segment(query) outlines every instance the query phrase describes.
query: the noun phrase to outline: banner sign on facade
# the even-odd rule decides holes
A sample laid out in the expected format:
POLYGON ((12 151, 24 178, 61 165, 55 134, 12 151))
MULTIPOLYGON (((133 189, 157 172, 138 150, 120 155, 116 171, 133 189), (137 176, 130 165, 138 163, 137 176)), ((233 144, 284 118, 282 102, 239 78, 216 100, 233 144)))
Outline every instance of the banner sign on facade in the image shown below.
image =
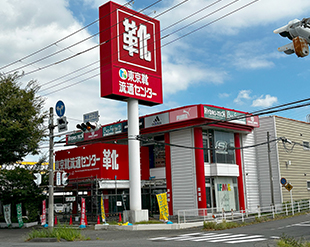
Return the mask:
POLYGON ((198 116, 197 106, 193 106, 191 107, 187 107, 185 108, 172 111, 169 112, 170 123, 178 122, 188 120, 197 118, 198 116))
POLYGON ((170 123, 169 122, 169 113, 167 112, 165 113, 163 113, 146 117, 145 118, 145 128, 154 127, 152 126, 157 126, 170 123))
POLYGON ((116 124, 105 126, 102 128, 102 136, 106 136, 122 133, 122 123, 117 123, 119 124, 116 124))
POLYGON ((8 226, 10 226, 12 222, 11 221, 11 204, 6 204, 8 205, 3 205, 3 207, 5 222, 6 222, 8 226))
POLYGON ((43 226, 47 224, 46 219, 46 200, 43 200, 42 203, 42 212, 41 225, 43 225, 43 226))
POLYGON ((258 116, 250 116, 245 113, 240 112, 221 108, 218 108, 210 106, 204 106, 204 118, 208 118, 210 119, 228 121, 234 123, 251 126, 254 127, 259 127, 259 120, 258 116))
POLYGON ((22 218, 22 204, 20 203, 18 204, 16 204, 17 214, 18 223, 20 228, 24 225, 22 218))
MULTIPOLYGON (((87 178, 94 177, 114 180, 115 176, 120 180, 128 180, 129 178, 128 145, 97 143, 96 143, 65 150, 57 151, 55 158, 55 170, 63 170, 70 174, 70 180, 80 178, 87 178)), ((141 179, 145 180, 149 180, 149 158, 148 156, 149 152, 147 147, 141 147, 141 179)))
POLYGON ((112 2, 109 2, 99 8, 100 53, 101 73, 101 97, 105 97, 118 100, 125 100, 128 98, 133 98, 138 99, 140 104, 152 106, 153 105, 162 104, 163 99, 162 93, 161 62, 160 26, 159 21, 128 8, 112 2))
POLYGON ((71 144, 79 142, 84 141, 84 132, 79 132, 69 135, 66 136, 66 144, 71 144))
POLYGON ((159 207, 160 212, 160 216, 159 219, 161 220, 168 221, 169 213, 168 208, 167 197, 167 193, 161 193, 156 195, 159 207))

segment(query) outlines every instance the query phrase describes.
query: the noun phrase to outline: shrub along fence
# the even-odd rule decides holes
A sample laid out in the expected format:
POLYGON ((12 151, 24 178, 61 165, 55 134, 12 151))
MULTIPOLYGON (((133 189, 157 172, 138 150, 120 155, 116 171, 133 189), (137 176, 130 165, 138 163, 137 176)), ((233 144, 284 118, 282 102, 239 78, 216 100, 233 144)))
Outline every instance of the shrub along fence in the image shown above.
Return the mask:
POLYGON ((257 208, 253 210, 248 209, 237 211, 232 210, 230 211, 220 210, 217 208, 195 209, 189 210, 178 210, 178 223, 190 223, 204 221, 214 221, 219 222, 224 221, 242 221, 242 222, 254 220, 259 220, 264 217, 274 218, 278 215, 292 215, 303 212, 310 211, 310 200, 302 200, 300 201, 294 201, 293 203, 289 202, 280 204, 272 205, 265 207, 257 206, 257 208))

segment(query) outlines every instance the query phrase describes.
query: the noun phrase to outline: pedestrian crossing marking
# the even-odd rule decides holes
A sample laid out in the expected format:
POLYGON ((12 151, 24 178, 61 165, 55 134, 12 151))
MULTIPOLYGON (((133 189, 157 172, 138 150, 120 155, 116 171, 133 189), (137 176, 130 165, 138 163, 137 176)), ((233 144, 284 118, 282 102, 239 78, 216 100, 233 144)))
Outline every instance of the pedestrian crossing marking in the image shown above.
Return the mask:
POLYGON ((148 240, 153 241, 185 241, 204 242, 208 242, 213 243, 220 242, 224 243, 233 244, 249 242, 255 242, 267 240, 263 235, 254 235, 242 234, 222 233, 192 233, 188 234, 184 234, 176 236, 151 238, 148 240))

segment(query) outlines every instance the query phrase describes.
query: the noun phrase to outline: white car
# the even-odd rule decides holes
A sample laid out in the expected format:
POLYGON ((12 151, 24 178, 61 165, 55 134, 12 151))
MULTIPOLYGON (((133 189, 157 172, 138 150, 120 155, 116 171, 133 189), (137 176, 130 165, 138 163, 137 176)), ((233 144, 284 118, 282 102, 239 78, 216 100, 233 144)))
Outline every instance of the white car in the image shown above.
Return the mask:
POLYGON ((65 209, 64 205, 62 204, 54 204, 54 212, 57 213, 63 213, 65 209))

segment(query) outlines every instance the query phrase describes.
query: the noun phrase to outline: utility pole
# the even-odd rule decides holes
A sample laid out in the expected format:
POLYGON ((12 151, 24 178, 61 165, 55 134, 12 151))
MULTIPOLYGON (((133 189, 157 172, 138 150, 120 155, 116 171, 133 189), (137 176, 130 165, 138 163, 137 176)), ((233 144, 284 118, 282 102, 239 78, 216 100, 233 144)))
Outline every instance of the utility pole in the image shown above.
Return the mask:
POLYGON ((271 197, 271 203, 273 207, 274 205, 274 195, 273 184, 273 180, 272 167, 270 153, 271 153, 270 146, 270 136, 268 131, 267 134, 267 138, 268 154, 269 170, 270 179, 270 183, 271 197))
POLYGON ((53 133, 54 127, 55 127, 53 123, 53 107, 50 107, 49 119, 49 123, 48 127, 49 131, 49 196, 48 215, 48 226, 50 227, 54 227, 54 166, 53 168, 54 163, 53 152, 53 148, 54 144, 53 139, 54 138, 53 133))

